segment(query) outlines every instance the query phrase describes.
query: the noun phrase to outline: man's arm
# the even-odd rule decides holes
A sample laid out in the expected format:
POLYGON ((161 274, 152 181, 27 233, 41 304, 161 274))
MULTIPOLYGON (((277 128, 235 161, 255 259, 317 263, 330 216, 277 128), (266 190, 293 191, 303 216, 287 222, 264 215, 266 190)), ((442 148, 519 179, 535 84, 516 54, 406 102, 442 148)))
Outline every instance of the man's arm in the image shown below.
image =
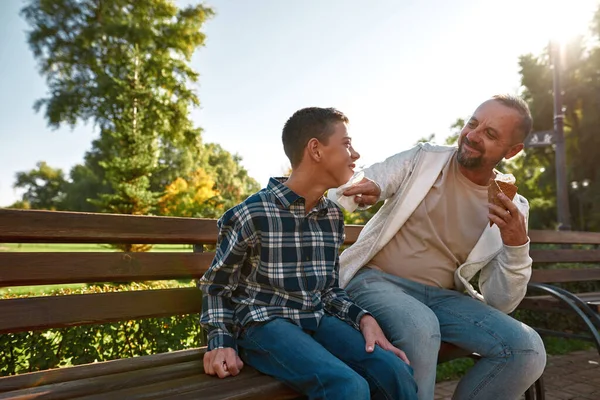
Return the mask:
POLYGON ((361 182, 347 189, 342 193, 346 196, 355 196, 355 201, 361 205, 375 205, 378 201, 387 199, 395 194, 410 171, 412 167, 414 159, 421 148, 417 146, 409 150, 397 154, 388 158, 382 162, 374 164, 363 170, 365 177, 361 182))
POLYGON ((239 280, 240 268, 244 261, 249 239, 253 236, 253 231, 250 227, 251 222, 244 212, 243 207, 236 207, 225 214, 219 222, 219 237, 217 243, 216 253, 210 268, 198 282, 198 287, 203 291, 203 310, 200 322, 207 332, 208 336, 208 351, 204 357, 204 364, 205 372, 210 375, 216 374, 221 378, 231 375, 236 376, 243 365, 236 353, 237 347, 232 333, 233 329, 234 305, 231 300, 232 293, 237 287, 239 280))
POLYGON ((506 208, 504 208, 491 204, 489 218, 493 222, 499 227, 504 246, 501 252, 482 269, 479 280, 481 291, 486 303, 506 313, 512 312, 519 304, 525 295, 531 274, 532 259, 529 255, 529 239, 527 234, 528 207, 526 198, 519 196, 516 200, 522 204, 523 212, 519 211, 516 205, 501 192, 499 198, 506 208))

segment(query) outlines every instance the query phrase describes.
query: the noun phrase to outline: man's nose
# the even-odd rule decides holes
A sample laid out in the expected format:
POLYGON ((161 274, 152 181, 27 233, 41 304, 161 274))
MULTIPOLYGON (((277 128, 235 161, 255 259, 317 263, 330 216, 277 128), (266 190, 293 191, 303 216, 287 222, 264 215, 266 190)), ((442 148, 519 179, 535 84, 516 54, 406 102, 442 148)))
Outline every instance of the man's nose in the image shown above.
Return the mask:
POLYGON ((471 142, 479 143, 481 139, 479 129, 473 129, 467 133, 467 139, 471 142))

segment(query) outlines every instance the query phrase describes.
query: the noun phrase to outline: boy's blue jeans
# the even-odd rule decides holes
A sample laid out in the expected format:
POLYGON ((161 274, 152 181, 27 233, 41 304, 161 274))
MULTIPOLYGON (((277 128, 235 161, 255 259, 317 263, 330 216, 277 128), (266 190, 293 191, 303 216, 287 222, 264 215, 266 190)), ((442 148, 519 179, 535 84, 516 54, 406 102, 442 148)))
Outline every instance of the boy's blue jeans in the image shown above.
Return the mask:
POLYGON ((398 277, 374 269, 362 268, 345 289, 358 305, 368 310, 376 319, 391 343, 406 352, 414 371, 414 375, 419 387, 419 400, 432 400, 434 396, 437 357, 441 341, 449 342, 471 352, 478 353, 482 357, 459 382, 453 397, 460 400, 487 399, 516 400, 541 376, 545 366, 546 356, 542 340, 533 329, 492 307, 459 292, 426 285, 398 277))
POLYGON ((351 399, 355 400, 370 399, 396 399, 417 400, 417 387, 412 375, 412 368, 391 352, 376 346, 374 352, 367 354, 365 341, 361 333, 336 317, 326 315, 321 319, 318 329, 313 332, 307 332, 289 320, 279 319, 246 327, 238 340, 239 354, 244 362, 262 372, 280 380, 312 399, 351 399))

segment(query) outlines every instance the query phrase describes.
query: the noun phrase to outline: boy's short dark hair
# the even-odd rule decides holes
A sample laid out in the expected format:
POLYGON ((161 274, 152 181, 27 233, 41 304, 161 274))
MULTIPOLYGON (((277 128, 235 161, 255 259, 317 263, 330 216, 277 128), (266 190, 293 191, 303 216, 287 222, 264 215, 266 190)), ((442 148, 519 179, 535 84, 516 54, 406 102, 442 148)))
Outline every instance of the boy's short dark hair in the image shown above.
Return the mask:
POLYGON ((296 111, 287 121, 283 129, 282 138, 285 153, 289 159, 293 168, 297 167, 302 160, 304 149, 310 139, 315 138, 326 145, 333 132, 332 127, 333 123, 338 122, 349 123, 348 118, 340 111, 334 108, 328 108, 310 107, 296 111))

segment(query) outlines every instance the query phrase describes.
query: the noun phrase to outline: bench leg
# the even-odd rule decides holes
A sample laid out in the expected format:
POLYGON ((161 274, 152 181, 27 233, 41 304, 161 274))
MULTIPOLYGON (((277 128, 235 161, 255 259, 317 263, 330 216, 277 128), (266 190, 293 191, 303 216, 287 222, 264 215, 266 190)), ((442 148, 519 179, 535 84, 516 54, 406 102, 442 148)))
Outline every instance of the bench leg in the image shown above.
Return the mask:
POLYGON ((531 386, 530 386, 525 393, 525 400, 536 400, 535 397, 535 389, 534 391, 535 384, 531 386))
POLYGON ((544 384, 543 375, 535 382, 536 400, 545 400, 545 388, 544 384))
POLYGON ((545 388, 543 380, 543 376, 541 376, 533 385, 529 387, 525 394, 525 400, 545 400, 545 388))

